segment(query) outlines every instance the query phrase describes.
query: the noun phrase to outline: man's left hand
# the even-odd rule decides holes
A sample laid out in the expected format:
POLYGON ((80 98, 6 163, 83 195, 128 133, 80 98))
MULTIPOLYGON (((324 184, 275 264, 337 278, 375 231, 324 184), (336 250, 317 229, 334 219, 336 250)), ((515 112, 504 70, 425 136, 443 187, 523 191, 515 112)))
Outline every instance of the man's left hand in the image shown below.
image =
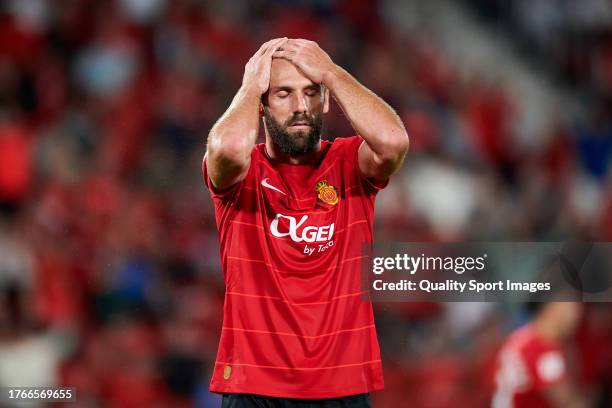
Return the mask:
POLYGON ((326 52, 322 50, 316 42, 302 39, 289 39, 273 54, 273 58, 282 58, 291 62, 313 82, 319 84, 324 84, 326 77, 336 66, 326 52))

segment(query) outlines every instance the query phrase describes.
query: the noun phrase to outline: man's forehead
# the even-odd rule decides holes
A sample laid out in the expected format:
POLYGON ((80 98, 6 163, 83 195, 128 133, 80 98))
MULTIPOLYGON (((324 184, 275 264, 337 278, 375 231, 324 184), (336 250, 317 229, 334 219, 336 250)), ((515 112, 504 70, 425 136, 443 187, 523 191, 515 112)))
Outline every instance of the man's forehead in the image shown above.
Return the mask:
POLYGON ((284 87, 301 88, 310 86, 312 85, 317 85, 308 78, 294 65, 290 62, 284 59, 277 58, 272 60, 270 76, 270 87, 284 87))

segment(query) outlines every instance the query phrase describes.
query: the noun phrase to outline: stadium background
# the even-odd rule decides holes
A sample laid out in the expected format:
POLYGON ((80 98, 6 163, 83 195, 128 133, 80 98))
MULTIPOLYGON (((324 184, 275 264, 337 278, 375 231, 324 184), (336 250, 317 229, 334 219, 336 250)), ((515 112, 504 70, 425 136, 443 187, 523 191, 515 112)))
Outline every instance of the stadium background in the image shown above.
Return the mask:
MULTIPOLYGON (((64 384, 78 387, 79 407, 218 407, 219 397, 206 391, 221 327, 223 290, 212 204, 200 177, 206 134, 240 86, 244 64, 263 41, 280 36, 314 39, 342 66, 396 108, 411 135, 411 151, 401 172, 378 198, 376 240, 429 241, 462 240, 562 240, 570 237, 594 240, 612 239, 612 4, 605 0, 392 1, 336 0, 203 2, 192 0, 6 0, 0 4, 0 385, 64 384)), ((375 305, 385 370, 386 390, 372 396, 376 407, 487 407, 494 355, 505 335, 526 320, 521 307, 479 303, 397 303, 375 305)), ((612 367, 612 308, 607 303, 587 307, 582 324, 568 347, 573 357, 572 373, 583 391, 598 394, 598 407, 610 406, 612 367)), ((345 136, 353 133, 336 105, 326 117, 326 135, 345 136)))

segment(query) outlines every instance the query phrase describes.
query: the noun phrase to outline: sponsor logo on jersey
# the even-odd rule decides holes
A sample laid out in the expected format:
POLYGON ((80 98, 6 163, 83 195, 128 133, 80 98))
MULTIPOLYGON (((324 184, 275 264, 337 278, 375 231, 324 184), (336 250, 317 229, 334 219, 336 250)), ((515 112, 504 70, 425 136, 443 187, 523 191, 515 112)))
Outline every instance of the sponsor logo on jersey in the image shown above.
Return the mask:
POLYGON ((338 204, 339 200, 339 196, 336 188, 328 183, 327 180, 322 180, 317 183, 315 187, 315 192, 317 192, 317 198, 321 201, 325 203, 330 205, 334 205, 338 204))
POLYGON ((325 242, 331 240, 333 236, 335 224, 333 223, 329 225, 321 226, 304 226, 309 217, 308 215, 303 215, 299 221, 294 216, 285 215, 278 213, 270 224, 270 230, 273 236, 280 238, 288 236, 296 243, 307 242, 305 243, 320 242, 325 242), (279 226, 279 224, 282 219, 288 220, 288 225, 279 226))

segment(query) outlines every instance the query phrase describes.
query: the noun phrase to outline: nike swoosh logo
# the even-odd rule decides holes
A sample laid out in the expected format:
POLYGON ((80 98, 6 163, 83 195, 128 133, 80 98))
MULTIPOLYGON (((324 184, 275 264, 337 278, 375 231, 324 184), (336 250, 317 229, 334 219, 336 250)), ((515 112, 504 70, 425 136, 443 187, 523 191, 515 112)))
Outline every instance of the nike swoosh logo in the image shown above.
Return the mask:
POLYGON ((261 181, 261 185, 264 187, 271 189, 280 193, 284 195, 286 195, 286 193, 268 183, 269 178, 265 178, 261 181))

